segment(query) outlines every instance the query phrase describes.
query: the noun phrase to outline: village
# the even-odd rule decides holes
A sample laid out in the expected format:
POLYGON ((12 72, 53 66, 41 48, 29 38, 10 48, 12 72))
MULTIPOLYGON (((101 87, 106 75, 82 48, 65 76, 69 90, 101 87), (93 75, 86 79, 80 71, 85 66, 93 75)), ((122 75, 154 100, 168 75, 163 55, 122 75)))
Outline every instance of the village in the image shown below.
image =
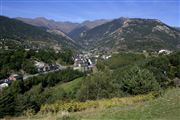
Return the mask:
POLYGON ((14 73, 13 73, 8 77, 0 80, 0 91, 4 88, 9 86, 13 81, 22 80, 20 81, 25 80, 30 77, 37 76, 41 74, 46 74, 50 72, 54 72, 60 70, 61 67, 55 64, 48 64, 43 62, 35 61, 34 67, 35 66, 37 70, 37 74, 30 75, 28 74, 29 75, 23 74, 25 75, 14 73))
POLYGON ((35 68, 36 66, 37 72, 36 74, 23 74, 13 73, 9 76, 6 78, 0 80, 0 91, 2 91, 2 89, 9 86, 13 81, 20 80, 25 80, 31 77, 37 76, 42 74, 46 74, 52 72, 54 72, 62 70, 69 68, 75 70, 85 73, 89 73, 93 72, 93 68, 95 67, 96 62, 98 58, 104 59, 108 59, 112 56, 110 55, 99 55, 92 52, 83 52, 79 54, 78 54, 73 57, 74 63, 73 65, 68 66, 64 66, 60 64, 57 63, 51 64, 46 63, 42 61, 35 60, 34 63, 35 68))
MULTIPOLYGON (((34 63, 35 68, 36 66, 37 72, 36 74, 28 74, 20 75, 22 74, 13 73, 8 77, 0 80, 0 91, 4 88, 9 86, 13 81, 20 80, 25 80, 31 77, 37 76, 42 74, 46 74, 52 72, 54 72, 62 70, 69 68, 75 70, 85 73, 92 73, 95 67, 97 60, 100 59, 106 60, 112 57, 111 52, 111 54, 104 53, 99 54, 92 50, 93 51, 87 52, 83 52, 78 54, 73 57, 74 63, 73 65, 69 66, 65 66, 58 64, 49 64, 42 61, 39 61, 35 60, 34 63)), ((161 50, 156 53, 157 54, 170 54, 171 52, 172 51, 162 49, 164 50, 161 50)), ((146 51, 143 51, 143 53, 146 53, 146 51)), ((112 53, 114 54, 119 54, 117 53, 112 53)))

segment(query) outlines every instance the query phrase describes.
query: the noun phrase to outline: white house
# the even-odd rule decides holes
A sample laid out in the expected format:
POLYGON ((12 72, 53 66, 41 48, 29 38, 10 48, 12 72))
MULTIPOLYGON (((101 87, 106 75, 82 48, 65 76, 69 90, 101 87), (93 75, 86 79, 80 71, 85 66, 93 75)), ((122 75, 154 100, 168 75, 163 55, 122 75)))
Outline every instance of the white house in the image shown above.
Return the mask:
POLYGON ((1 84, 0 85, 0 92, 3 88, 8 87, 8 84, 7 83, 3 83, 1 84))
POLYGON ((158 54, 167 54, 167 55, 171 53, 172 53, 172 51, 163 49, 159 51, 158 54))

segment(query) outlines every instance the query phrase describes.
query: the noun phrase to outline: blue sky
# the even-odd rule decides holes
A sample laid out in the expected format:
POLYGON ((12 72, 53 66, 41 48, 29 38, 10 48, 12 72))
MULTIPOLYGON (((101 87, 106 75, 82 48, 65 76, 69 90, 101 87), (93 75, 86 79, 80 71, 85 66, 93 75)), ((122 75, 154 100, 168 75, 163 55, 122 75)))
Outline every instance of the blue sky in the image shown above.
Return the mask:
POLYGON ((176 26, 180 26, 180 0, 0 0, 0 10, 1 15, 3 15, 11 17, 23 17, 30 18, 41 17, 45 17, 49 19, 53 19, 57 21, 64 21, 81 22, 85 20, 106 19, 110 19, 122 17, 139 18, 149 18, 158 19, 169 25, 176 26))

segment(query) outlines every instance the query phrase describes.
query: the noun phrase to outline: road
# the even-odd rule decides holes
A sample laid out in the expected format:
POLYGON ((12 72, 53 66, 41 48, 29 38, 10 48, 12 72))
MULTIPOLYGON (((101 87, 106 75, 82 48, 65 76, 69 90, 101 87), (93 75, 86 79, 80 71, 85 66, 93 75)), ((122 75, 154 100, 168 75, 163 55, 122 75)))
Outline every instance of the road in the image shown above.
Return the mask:
POLYGON ((23 80, 25 80, 31 77, 33 77, 45 74, 56 72, 62 70, 67 69, 67 66, 58 65, 58 69, 44 72, 31 75, 25 75, 23 76, 23 80))

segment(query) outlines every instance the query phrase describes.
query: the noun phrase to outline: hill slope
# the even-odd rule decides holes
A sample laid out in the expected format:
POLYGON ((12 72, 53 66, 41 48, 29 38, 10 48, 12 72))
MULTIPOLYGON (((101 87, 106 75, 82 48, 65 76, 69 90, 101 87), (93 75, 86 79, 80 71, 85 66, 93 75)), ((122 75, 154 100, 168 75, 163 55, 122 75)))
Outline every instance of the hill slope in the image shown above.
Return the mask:
POLYGON ((180 89, 176 88, 178 89, 174 89, 166 91, 165 95, 162 96, 154 100, 147 102, 143 102, 123 107, 118 105, 114 107, 108 109, 89 111, 87 111, 75 114, 72 114, 72 118, 76 119, 97 120, 140 120, 140 119, 147 120, 147 119, 150 120, 179 120, 180 118, 179 112, 180 110, 180 103, 178 102, 180 99, 179 94, 180 96, 180 89))
POLYGON ((7 43, 16 42, 14 43, 19 43, 20 45, 31 46, 34 44, 35 44, 38 46, 49 46, 53 47, 55 45, 59 47, 60 49, 65 48, 75 48, 76 46, 74 42, 66 37, 62 36, 63 35, 51 34, 51 33, 46 31, 46 29, 41 28, 37 27, 24 23, 21 21, 15 19, 11 19, 6 17, 0 16, 0 26, 1 41, 3 40, 7 42, 7 43))
POLYGON ((84 32, 82 36, 80 36, 79 41, 86 49, 87 47, 91 49, 96 48, 110 50, 114 51, 123 50, 139 50, 148 49, 152 50, 161 49, 175 49, 180 48, 180 32, 177 30, 157 20, 152 19, 148 19, 128 18, 120 18, 96 27, 87 31, 88 32, 84 32))
POLYGON ((78 42, 78 38, 80 37, 82 33, 87 31, 88 30, 90 29, 86 26, 80 26, 82 27, 78 27, 72 30, 72 31, 68 33, 68 37, 69 36, 73 39, 78 42))
MULTIPOLYGON (((119 101, 118 103, 118 99, 109 99, 93 101, 88 101, 81 104, 87 104, 91 102, 91 106, 93 103, 101 105, 96 108, 87 110, 79 112, 70 112, 72 113, 64 112, 59 112, 55 114, 43 114, 45 115, 38 114, 34 116, 30 116, 29 118, 33 120, 58 120, 62 120, 66 119, 71 120, 141 120, 139 119, 148 120, 179 120, 180 116, 179 114, 180 108, 180 103, 179 105, 180 96, 179 98, 180 93, 180 89, 179 88, 169 90, 162 96, 158 98, 153 100, 149 98, 146 96, 136 96, 127 98, 119 98, 120 103, 119 101), (116 105, 112 106, 110 104, 111 102, 116 105)), ((21 119, 22 120, 27 119, 27 117, 20 117, 16 118, 12 118, 12 120, 17 120, 21 119)))

